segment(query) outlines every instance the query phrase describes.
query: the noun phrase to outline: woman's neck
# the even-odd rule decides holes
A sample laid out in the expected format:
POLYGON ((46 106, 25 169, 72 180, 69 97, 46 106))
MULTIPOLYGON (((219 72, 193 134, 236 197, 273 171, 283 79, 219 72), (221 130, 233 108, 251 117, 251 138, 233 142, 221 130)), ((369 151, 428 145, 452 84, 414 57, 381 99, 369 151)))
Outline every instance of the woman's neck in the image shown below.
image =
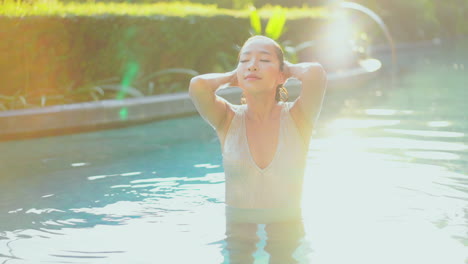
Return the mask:
POLYGON ((264 95, 260 96, 250 95, 252 96, 246 96, 247 106, 247 110, 246 114, 247 118, 253 121, 260 122, 264 122, 270 119, 276 119, 278 116, 278 109, 279 105, 277 101, 269 96, 264 95))

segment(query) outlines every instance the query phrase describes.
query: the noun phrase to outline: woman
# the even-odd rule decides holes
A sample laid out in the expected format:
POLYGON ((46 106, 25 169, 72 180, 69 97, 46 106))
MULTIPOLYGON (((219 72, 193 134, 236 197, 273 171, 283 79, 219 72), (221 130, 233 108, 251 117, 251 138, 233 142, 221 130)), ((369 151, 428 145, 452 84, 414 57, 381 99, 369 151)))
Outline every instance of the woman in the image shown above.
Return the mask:
MULTIPOLYGON (((240 50, 238 66, 233 72, 206 74, 194 77, 190 82, 189 93, 200 115, 216 130, 221 146, 226 179, 226 196, 227 236, 228 248, 231 254, 231 263, 252 263, 252 253, 255 249, 255 239, 251 235, 256 233, 256 224, 265 224, 270 246, 274 248, 290 248, 284 245, 272 245, 277 239, 271 234, 301 233, 301 225, 287 224, 296 228, 296 232, 284 231, 285 227, 282 223, 301 223, 300 206, 302 185, 309 142, 313 128, 320 111, 326 87, 326 75, 319 63, 304 63, 294 64, 284 61, 283 52, 278 44, 272 39, 262 36, 255 36, 248 39, 240 50), (224 86, 238 86, 243 90, 242 105, 233 105, 215 94, 216 90, 224 86), (287 102, 287 93, 282 85, 290 78, 295 78, 303 82, 300 94, 294 102, 287 102)), ((291 263, 291 254, 278 254, 273 248, 270 252, 271 263, 291 263)))

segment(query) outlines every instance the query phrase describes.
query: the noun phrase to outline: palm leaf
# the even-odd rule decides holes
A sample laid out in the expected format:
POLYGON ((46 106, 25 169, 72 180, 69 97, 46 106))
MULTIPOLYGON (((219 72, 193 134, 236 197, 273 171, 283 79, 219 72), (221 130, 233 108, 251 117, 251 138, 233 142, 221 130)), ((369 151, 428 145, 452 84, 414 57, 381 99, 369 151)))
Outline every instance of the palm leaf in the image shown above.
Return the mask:
POLYGON ((259 35, 262 34, 262 29, 261 20, 259 15, 255 7, 253 7, 251 8, 250 17, 250 25, 255 35, 259 35))
POLYGON ((285 22, 286 22, 286 13, 283 8, 277 7, 274 11, 272 16, 269 20, 267 25, 265 31, 266 36, 270 37, 271 39, 278 40, 281 35, 283 34, 285 22))

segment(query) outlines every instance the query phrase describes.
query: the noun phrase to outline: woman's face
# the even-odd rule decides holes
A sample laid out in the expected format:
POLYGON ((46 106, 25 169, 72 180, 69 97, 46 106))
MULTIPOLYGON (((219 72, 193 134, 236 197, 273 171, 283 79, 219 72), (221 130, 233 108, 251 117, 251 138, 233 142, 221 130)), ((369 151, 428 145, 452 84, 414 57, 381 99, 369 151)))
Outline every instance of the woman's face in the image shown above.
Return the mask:
POLYGON ((239 86, 245 91, 251 93, 262 92, 270 90, 276 92, 276 87, 284 82, 283 74, 280 69, 280 64, 274 43, 268 39, 257 38, 259 39, 253 39, 247 42, 242 49, 239 56, 239 61, 237 69, 237 75, 239 86))

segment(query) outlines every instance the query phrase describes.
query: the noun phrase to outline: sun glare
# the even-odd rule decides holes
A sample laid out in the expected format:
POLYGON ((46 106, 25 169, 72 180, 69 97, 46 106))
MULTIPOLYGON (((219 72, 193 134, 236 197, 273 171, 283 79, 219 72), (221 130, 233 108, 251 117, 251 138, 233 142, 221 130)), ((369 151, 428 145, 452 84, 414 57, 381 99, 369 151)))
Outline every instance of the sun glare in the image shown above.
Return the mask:
POLYGON ((374 72, 378 70, 382 67, 382 63, 379 60, 370 58, 369 59, 359 60, 358 62, 360 66, 364 69, 369 72, 374 72))
POLYGON ((334 129, 353 128, 368 128, 382 126, 391 126, 396 125, 400 123, 400 120, 389 120, 367 119, 348 119, 345 118, 341 119, 337 119, 332 122, 328 125, 328 128, 334 129))

